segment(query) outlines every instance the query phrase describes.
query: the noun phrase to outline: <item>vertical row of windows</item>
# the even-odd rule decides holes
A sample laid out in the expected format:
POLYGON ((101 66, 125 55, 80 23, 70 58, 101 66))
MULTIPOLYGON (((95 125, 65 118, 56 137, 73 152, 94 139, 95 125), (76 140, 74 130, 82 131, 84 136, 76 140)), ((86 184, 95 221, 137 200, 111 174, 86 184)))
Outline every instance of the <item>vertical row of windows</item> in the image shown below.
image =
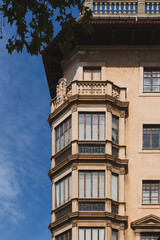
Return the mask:
POLYGON ((105 136, 104 134, 105 130, 105 117, 104 113, 80 113, 79 116, 79 139, 82 140, 104 140, 105 136))
POLYGON ((69 200, 71 199, 72 195, 72 177, 73 176, 69 175, 65 177, 56 183, 56 205, 57 207, 63 204, 69 200))
POLYGON ((79 197, 82 198, 103 198, 104 196, 104 190, 105 182, 104 171, 80 171, 79 174, 79 197))
POLYGON ((104 240, 104 228, 79 228, 79 240, 104 240))
POLYGON ((72 128, 71 117, 69 118, 62 123, 57 127, 56 127, 55 131, 56 129, 56 152, 60 150, 69 143, 71 142, 71 132, 72 128))
POLYGON ((70 231, 67 231, 57 236, 56 235, 56 240, 72 240, 72 230, 68 230, 70 231))

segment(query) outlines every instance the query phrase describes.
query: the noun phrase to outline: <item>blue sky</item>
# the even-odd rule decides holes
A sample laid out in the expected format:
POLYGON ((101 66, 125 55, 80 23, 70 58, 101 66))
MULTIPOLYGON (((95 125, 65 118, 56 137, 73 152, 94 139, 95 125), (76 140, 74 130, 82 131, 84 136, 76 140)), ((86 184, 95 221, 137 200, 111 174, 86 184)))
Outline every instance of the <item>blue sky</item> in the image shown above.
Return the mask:
MULTIPOLYGON (((6 40, 13 30, 10 28, 6 27, 2 40, 0 40, 0 130, 0 239, 7 240, 44 240, 51 239, 51 234, 48 228, 51 218, 50 212, 51 210, 51 184, 48 176, 48 172, 50 168, 51 144, 51 134, 49 125, 47 121, 50 110, 50 96, 41 56, 31 56, 24 51, 21 55, 15 52, 10 56, 5 49, 6 40)), ((61 29, 56 23, 55 34, 61 29)), ((71 13, 77 16, 78 11, 74 9, 71 13)))

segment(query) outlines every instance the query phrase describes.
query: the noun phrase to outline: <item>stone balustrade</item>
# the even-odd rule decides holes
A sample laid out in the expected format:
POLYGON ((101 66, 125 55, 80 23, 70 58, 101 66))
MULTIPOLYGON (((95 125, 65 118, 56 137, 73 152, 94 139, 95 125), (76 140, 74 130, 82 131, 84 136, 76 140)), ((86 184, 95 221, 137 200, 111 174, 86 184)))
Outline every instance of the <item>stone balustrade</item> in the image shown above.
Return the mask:
POLYGON ((59 80, 59 84, 57 86, 57 91, 56 96, 51 102, 51 112, 52 112, 56 109, 62 104, 70 97, 77 94, 80 95, 105 95, 107 94, 119 100, 124 101, 125 99, 126 88, 121 88, 115 85, 111 82, 106 80, 107 81, 84 81, 86 80, 80 81, 76 80, 72 81, 67 87, 67 80, 64 78, 59 80))
POLYGON ((93 16, 100 15, 109 15, 113 16, 118 15, 140 16, 145 15, 149 16, 156 15, 160 15, 160 1, 158 0, 86 0, 85 2, 85 6, 90 8, 92 10, 93 14, 93 16))

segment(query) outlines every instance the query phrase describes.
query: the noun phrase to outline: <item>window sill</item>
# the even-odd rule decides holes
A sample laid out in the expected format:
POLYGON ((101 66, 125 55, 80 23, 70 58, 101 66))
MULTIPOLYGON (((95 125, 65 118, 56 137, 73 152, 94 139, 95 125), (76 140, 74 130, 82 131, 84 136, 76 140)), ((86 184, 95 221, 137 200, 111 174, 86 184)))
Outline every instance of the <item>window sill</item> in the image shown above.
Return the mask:
POLYGON ((139 95, 139 97, 160 97, 160 92, 141 92, 139 95))
POLYGON ((160 204, 141 204, 143 205, 139 206, 139 209, 160 209, 160 204))

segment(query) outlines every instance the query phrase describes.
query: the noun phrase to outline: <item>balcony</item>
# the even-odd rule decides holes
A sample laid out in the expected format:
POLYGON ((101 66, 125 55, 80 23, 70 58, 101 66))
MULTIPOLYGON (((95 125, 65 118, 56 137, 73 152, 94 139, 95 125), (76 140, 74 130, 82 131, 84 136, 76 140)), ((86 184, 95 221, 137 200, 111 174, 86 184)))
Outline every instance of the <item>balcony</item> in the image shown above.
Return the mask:
POLYGON ((151 16, 155 15, 156 16, 160 15, 160 4, 159 0, 119 0, 121 1, 115 0, 89 0, 91 1, 86 1, 85 5, 89 7, 93 12, 93 16, 101 16, 99 15, 106 16, 117 16, 115 15, 121 16, 119 15, 126 16, 151 16))
POLYGON ((111 100, 113 100, 113 98, 117 100, 124 101, 126 97, 126 88, 121 88, 115 85, 111 82, 107 80, 105 81, 99 81, 101 80, 93 81, 87 81, 83 80, 83 81, 76 80, 72 81, 67 87, 67 81, 65 78, 61 78, 58 83, 56 92, 56 96, 51 102, 51 112, 55 111, 58 107, 59 107, 66 101, 75 97, 72 97, 76 95, 83 96, 92 96, 95 100, 97 95, 99 96, 103 96, 105 97, 106 95, 110 97, 111 95, 111 100))

